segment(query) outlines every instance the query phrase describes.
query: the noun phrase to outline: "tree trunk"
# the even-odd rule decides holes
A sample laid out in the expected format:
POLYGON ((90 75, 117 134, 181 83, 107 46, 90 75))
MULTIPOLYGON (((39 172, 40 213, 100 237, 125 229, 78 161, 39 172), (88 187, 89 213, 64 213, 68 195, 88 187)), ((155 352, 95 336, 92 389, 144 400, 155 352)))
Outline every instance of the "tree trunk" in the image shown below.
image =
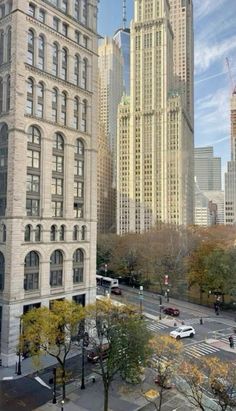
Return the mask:
POLYGON ((161 411, 162 406, 163 394, 162 396, 163 392, 162 388, 161 387, 159 394, 159 404, 158 411, 161 411))
POLYGON ((109 393, 109 389, 108 385, 106 388, 104 385, 104 411, 108 411, 108 407, 109 393))

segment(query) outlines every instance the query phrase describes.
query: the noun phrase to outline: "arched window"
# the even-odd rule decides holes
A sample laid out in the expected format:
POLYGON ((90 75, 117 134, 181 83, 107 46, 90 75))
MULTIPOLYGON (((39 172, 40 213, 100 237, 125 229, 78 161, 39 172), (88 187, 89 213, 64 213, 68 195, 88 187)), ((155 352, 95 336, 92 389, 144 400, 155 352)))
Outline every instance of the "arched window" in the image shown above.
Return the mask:
POLYGON ((79 99, 80 98, 76 97, 74 99, 74 128, 78 130, 79 128, 79 99))
POLYGON ((74 241, 78 241, 79 237, 79 229, 77 225, 73 227, 73 239, 74 241))
POLYGON ((65 226, 63 225, 60 226, 59 235, 59 239, 60 241, 64 241, 65 239, 65 226))
POLYGON ((34 126, 31 126, 28 131, 27 140, 29 144, 38 145, 40 146, 41 144, 41 134, 38 128, 34 126))
POLYGON ((64 140, 61 134, 59 133, 55 133, 53 137, 53 149, 60 151, 63 151, 64 149, 64 140))
POLYGON ((55 87, 52 91, 52 120, 55 122, 59 121, 58 120, 58 91, 55 87))
POLYGON ((43 83, 40 82, 37 87, 37 111, 36 113, 38 117, 43 118, 44 112, 44 87, 43 83))
POLYGON ((74 75, 74 82, 78 87, 80 84, 80 72, 79 74, 80 68, 80 56, 78 54, 75 56, 74 75))
POLYGON ((7 61, 10 62, 11 60, 11 28, 9 28, 7 34, 7 61))
POLYGON ((55 42, 53 45, 53 58, 52 73, 53 75, 58 76, 59 72, 59 49, 57 44, 55 42))
POLYGON ((35 39, 34 36, 34 32, 31 30, 29 30, 28 33, 28 48, 27 59, 27 63, 31 65, 34 65, 34 55, 35 57, 34 48, 34 43, 35 39))
POLYGON ((34 83, 32 79, 30 77, 27 81, 27 98, 26 113, 30 115, 33 115, 34 111, 34 83))
POLYGON ((27 291, 33 290, 37 290, 39 287, 39 257, 37 252, 33 251, 30 251, 25 258, 24 280, 24 289, 27 291))
POLYGON ((0 290, 3 290, 4 288, 5 271, 5 260, 4 256, 0 251, 0 290))
POLYGON ((9 0, 8 3, 8 12, 11 13, 12 9, 12 0, 9 0))
POLYGON ((63 255, 61 251, 59 250, 55 250, 52 254, 50 260, 50 286, 53 287, 62 286, 63 270, 63 255))
POLYGON ((85 241, 86 239, 87 230, 86 226, 83 225, 81 231, 81 240, 85 241))
POLYGON ((73 282, 74 284, 81 283, 83 282, 84 270, 84 254, 82 250, 80 249, 78 249, 74 252, 73 257, 73 282))
POLYGON ((85 89, 87 89, 88 81, 88 61, 85 57, 83 60, 82 73, 82 87, 85 89))
POLYGON ((3 111, 3 80, 0 76, 0 115, 3 111))
POLYGON ((68 58, 68 54, 67 49, 63 48, 62 51, 62 61, 61 74, 61 78, 65 80, 67 80, 67 70, 68 58))
POLYGON ((40 242, 41 240, 42 229, 41 225, 37 225, 35 231, 35 240, 36 242, 40 242))
POLYGON ((0 31, 0 65, 3 64, 4 58, 4 32, 2 31, 0 31))
POLYGON ((50 236, 50 240, 52 241, 56 241, 57 229, 56 225, 52 225, 51 227, 50 236))
POLYGON ((9 74, 7 77, 6 92, 6 111, 8 112, 10 109, 10 104, 11 100, 10 96, 11 90, 11 78, 9 74))
POLYGON ((8 153, 8 127, 6 123, 0 123, 0 216, 4 216, 5 214, 6 207, 7 193, 7 175, 8 153))
POLYGON ((41 35, 39 36, 38 47, 38 67, 42 70, 44 70, 45 62, 45 41, 43 36, 41 35))
POLYGON ((2 230, 2 241, 5 242, 6 242, 7 233, 6 229, 6 225, 4 224, 3 223, 2 230))
POLYGON ((25 228, 24 239, 25 242, 30 242, 32 239, 32 226, 28 224, 25 228))
POLYGON ((82 122, 81 120, 82 131, 85 132, 87 131, 87 100, 83 100, 82 105, 82 122))
POLYGON ((64 126, 65 124, 66 126, 67 118, 67 96, 66 92, 62 92, 61 99, 61 120, 64 126))
POLYGON ((82 140, 81 139, 77 139, 76 151, 76 155, 77 154, 80 156, 84 157, 84 144, 82 140))

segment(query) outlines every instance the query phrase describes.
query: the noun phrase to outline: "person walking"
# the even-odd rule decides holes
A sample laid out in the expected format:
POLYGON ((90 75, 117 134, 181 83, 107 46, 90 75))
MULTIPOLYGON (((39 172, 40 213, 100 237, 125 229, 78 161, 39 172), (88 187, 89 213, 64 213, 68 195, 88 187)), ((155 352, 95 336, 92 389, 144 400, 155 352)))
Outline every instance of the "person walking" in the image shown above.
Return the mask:
POLYGON ((233 336, 230 336, 229 339, 230 348, 234 348, 234 341, 233 336))

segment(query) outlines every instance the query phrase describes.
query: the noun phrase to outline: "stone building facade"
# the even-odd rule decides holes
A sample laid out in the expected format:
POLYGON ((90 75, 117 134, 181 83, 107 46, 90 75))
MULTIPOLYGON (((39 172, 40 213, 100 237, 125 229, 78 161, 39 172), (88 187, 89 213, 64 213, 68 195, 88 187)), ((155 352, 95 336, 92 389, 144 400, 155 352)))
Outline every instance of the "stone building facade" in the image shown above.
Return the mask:
POLYGON ((93 302, 96 294, 96 176, 97 82, 97 0, 7 0, 0 0, 0 220, 1 227, 0 250, 0 319, 1 363, 6 366, 14 364, 20 326, 20 316, 32 307, 47 306, 55 299, 72 299, 82 304, 93 302))

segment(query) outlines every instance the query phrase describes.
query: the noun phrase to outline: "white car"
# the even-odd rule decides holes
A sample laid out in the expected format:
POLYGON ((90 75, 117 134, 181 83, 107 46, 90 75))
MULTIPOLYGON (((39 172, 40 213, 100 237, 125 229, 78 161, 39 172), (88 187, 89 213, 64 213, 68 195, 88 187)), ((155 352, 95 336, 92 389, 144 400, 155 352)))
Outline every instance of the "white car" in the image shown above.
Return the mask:
POLYGON ((179 339, 187 337, 194 337, 195 333, 195 329, 193 327, 185 325, 186 326, 181 326, 170 332, 170 336, 176 339, 179 339))

